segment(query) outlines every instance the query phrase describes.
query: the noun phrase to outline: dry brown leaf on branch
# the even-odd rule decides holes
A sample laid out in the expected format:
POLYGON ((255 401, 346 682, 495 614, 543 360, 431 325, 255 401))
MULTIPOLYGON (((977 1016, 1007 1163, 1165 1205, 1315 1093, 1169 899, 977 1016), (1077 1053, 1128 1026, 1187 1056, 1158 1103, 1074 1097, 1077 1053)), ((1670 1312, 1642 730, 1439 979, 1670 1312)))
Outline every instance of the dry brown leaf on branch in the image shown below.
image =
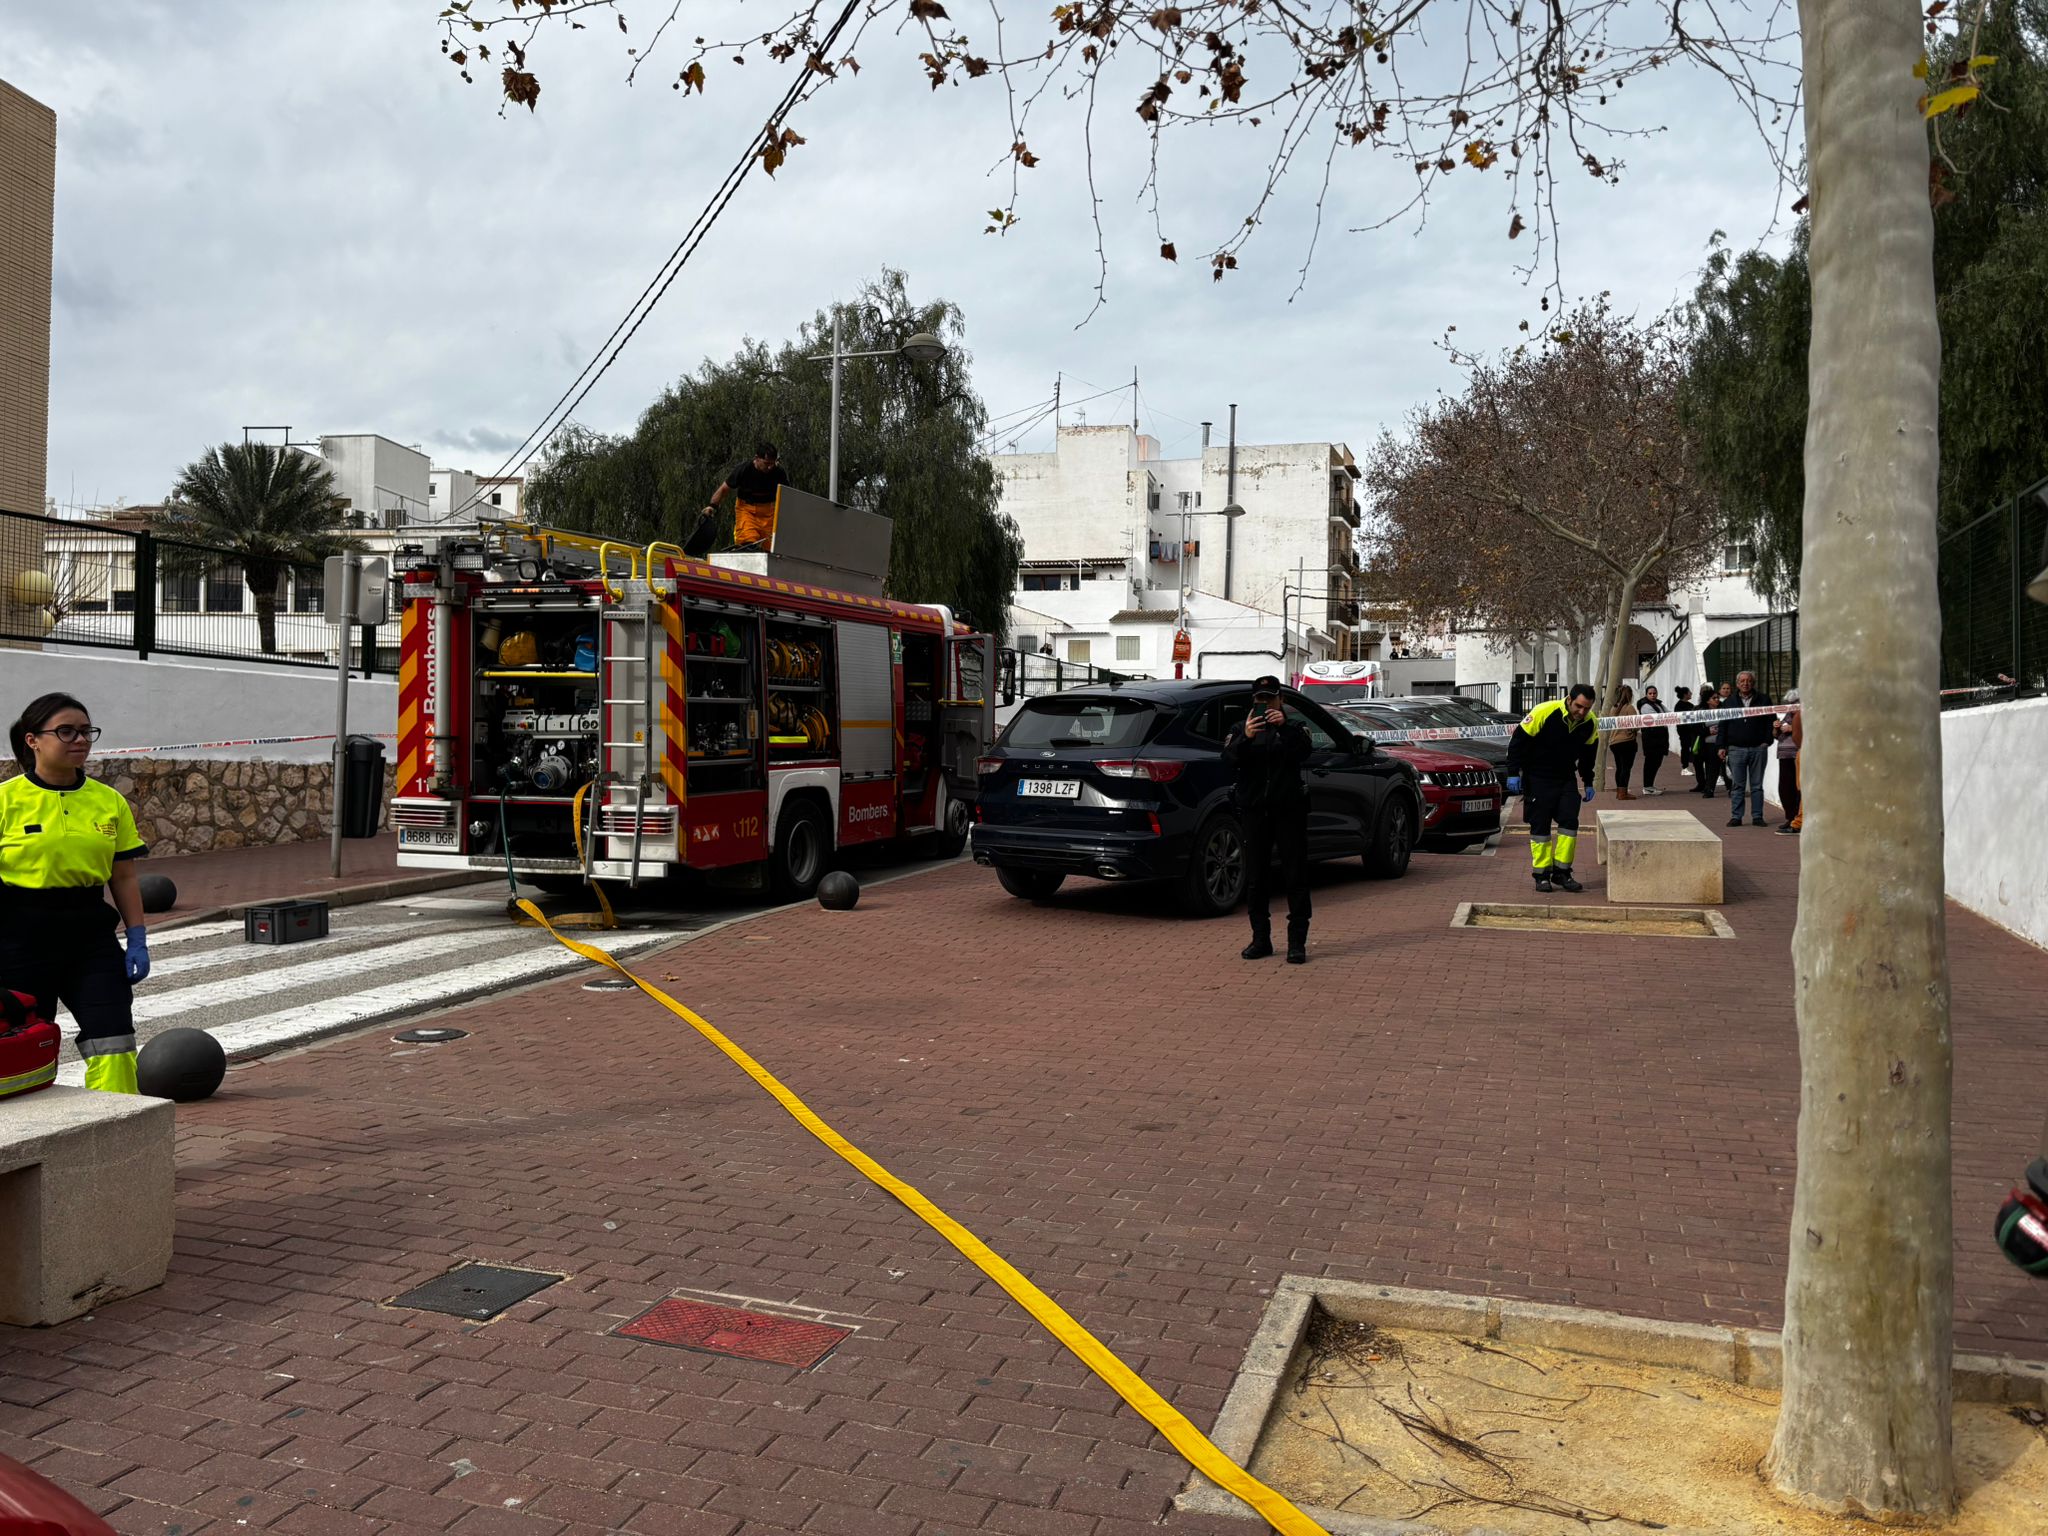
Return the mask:
POLYGON ((503 70, 502 80, 505 97, 512 103, 526 105, 530 111, 535 109, 540 90, 536 75, 508 66, 503 70))
POLYGON ((1161 243, 1160 254, 1163 259, 1177 262, 1177 251, 1174 242, 1169 241, 1161 243))

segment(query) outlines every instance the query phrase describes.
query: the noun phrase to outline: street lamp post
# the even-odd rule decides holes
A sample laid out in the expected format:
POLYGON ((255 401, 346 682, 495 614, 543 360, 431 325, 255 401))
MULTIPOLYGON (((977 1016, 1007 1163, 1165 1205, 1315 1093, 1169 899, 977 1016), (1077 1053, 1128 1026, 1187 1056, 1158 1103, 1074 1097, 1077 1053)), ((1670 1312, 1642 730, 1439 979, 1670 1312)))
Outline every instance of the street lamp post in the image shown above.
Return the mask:
MULTIPOLYGON (((1180 521, 1180 551, 1178 592, 1179 598, 1176 631, 1177 636, 1187 629, 1187 575, 1188 521, 1191 517, 1218 516, 1233 520, 1243 516, 1246 508, 1232 500, 1223 508, 1210 511, 1193 511, 1183 507, 1178 514, 1180 521)), ((1184 677, 1184 663, 1175 661, 1175 679, 1184 677)))
POLYGON ((828 463, 828 499, 837 505, 839 464, 839 422, 842 363, 851 359, 903 356, 913 362, 934 362, 945 356, 948 347, 936 334, 921 331, 913 334, 897 348, 851 353, 842 351, 840 309, 835 305, 833 312, 831 353, 809 357, 807 361, 827 361, 831 364, 828 463))

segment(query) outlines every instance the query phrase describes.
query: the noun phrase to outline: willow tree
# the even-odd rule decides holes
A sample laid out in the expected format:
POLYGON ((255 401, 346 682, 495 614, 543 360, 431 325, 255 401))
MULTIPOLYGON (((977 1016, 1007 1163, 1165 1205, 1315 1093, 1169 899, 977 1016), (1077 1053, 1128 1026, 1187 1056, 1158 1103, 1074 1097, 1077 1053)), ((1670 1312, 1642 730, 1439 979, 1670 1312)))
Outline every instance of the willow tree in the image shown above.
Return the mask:
MULTIPOLYGON (((1445 176, 1493 176, 1501 190, 1501 232, 1537 266, 1553 245, 1557 177, 1619 178, 1620 110, 1656 72, 1685 63, 1725 78, 1771 147, 1802 118, 1812 223, 1813 320, 1804 494, 1809 818, 1795 960, 1803 1097, 1786 1331, 1784 1408, 1770 1466, 1781 1491, 1825 1508, 1945 1516, 1955 1500, 1947 1401, 1952 1299, 1948 1159, 1949 1055, 1940 837, 1928 809, 1940 804, 1934 571, 1939 344, 1933 303, 1928 119, 1971 104, 1986 79, 1966 47, 1956 75, 1923 82, 1923 47, 1945 28, 1971 35, 1989 1, 1921 10, 1917 0, 1799 0, 1797 37, 1779 29, 1787 10, 1599 0, 1370 0, 1313 10, 1267 0, 1063 0, 1026 20, 991 11, 990 32, 973 39, 938 0, 798 0, 731 40, 671 30, 672 9, 625 0, 463 0, 442 10, 443 50, 466 75, 493 71, 508 102, 539 110, 541 49, 564 40, 601 10, 617 21, 635 73, 661 58, 681 96, 711 95, 732 58, 782 61, 798 84, 754 138, 752 154, 770 172, 803 144, 790 122, 811 86, 857 80, 857 48, 909 46, 934 87, 981 80, 1006 93, 1012 194, 986 226, 1007 229, 1030 177, 1095 177, 1091 142, 1121 101, 1128 125, 1151 138, 1155 171, 1172 130, 1234 124, 1268 134, 1272 156, 1200 259, 1217 280, 1241 268, 1277 188, 1299 162, 1334 177, 1341 153, 1385 151, 1415 169, 1414 209, 1445 176), (1032 141, 1037 115, 1066 110, 1083 125, 1084 150, 1062 163, 1032 141)), ((1179 260, 1173 216, 1161 212, 1159 255, 1179 260)), ((1724 158, 1730 146, 1708 136, 1699 153, 1724 158)))

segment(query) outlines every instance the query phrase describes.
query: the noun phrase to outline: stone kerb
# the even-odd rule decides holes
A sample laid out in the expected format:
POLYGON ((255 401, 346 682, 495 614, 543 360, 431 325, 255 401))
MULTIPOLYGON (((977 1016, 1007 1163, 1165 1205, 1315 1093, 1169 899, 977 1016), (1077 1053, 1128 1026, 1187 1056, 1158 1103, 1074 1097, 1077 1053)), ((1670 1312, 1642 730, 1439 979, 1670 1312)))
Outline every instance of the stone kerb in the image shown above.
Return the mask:
MULTIPOLYGON (((1774 1331, 1666 1321, 1588 1309, 1286 1274, 1278 1283, 1209 1439, 1238 1466, 1250 1467, 1269 1422, 1289 1395, 1313 1315, 1318 1309, 1343 1321, 1533 1346, 1623 1362, 1696 1370, 1712 1378, 1774 1392, 1782 1389, 1782 1337, 1774 1331)), ((1956 1402, 1999 1403, 2048 1408, 2048 1363, 1958 1352, 1953 1359, 1953 1392, 1956 1402)), ((1367 1516, 1305 1505, 1302 1510, 1334 1536, 1446 1536, 1442 1526, 1425 1521, 1367 1516)), ((1197 1472, 1174 1500, 1178 1508, 1194 1513, 1245 1517, 1247 1532, 1257 1527, 1249 1509, 1197 1472)), ((1495 1527, 1461 1526, 1465 1536, 1504 1536, 1495 1527)))

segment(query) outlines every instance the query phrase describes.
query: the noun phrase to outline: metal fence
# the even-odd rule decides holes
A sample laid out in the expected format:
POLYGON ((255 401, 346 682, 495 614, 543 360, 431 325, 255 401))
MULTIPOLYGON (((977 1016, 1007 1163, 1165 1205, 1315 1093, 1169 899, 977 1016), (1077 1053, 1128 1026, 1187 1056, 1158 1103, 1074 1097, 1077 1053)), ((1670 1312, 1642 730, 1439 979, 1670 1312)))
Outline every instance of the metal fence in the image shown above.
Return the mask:
POLYGON ((1953 707, 2048 692, 2048 606, 2027 599, 2025 588, 2048 562, 2048 478, 1943 538, 1940 545, 1941 673, 1945 707, 1953 707))
POLYGON ((1756 675, 1758 689, 1771 700, 1782 700, 1788 691, 1798 686, 1800 617, 1796 612, 1775 616, 1750 627, 1721 636, 1706 646, 1701 687, 1735 682, 1740 672, 1749 671, 1756 675))
MULTIPOLYGON (((0 639, 54 646, 81 646, 130 652, 144 659, 160 654, 311 667, 333 667, 341 630, 322 618, 323 584, 320 564, 277 561, 267 603, 259 604, 244 557, 235 551, 164 538, 144 529, 126 529, 103 523, 0 511, 0 639)), ((357 630, 349 639, 366 671, 396 671, 396 626, 357 630)))
POLYGON ((1510 686, 1510 710, 1519 715, 1526 715, 1540 703, 1551 699, 1563 697, 1566 685, 1558 682, 1537 680, 1530 676, 1518 676, 1510 686))
POLYGON ((1004 648, 998 654, 998 696, 1004 707, 1013 704, 1021 698, 1034 697, 1079 687, 1111 684, 1131 680, 1128 676, 1084 663, 1064 661, 1053 655, 1025 652, 1004 648))

